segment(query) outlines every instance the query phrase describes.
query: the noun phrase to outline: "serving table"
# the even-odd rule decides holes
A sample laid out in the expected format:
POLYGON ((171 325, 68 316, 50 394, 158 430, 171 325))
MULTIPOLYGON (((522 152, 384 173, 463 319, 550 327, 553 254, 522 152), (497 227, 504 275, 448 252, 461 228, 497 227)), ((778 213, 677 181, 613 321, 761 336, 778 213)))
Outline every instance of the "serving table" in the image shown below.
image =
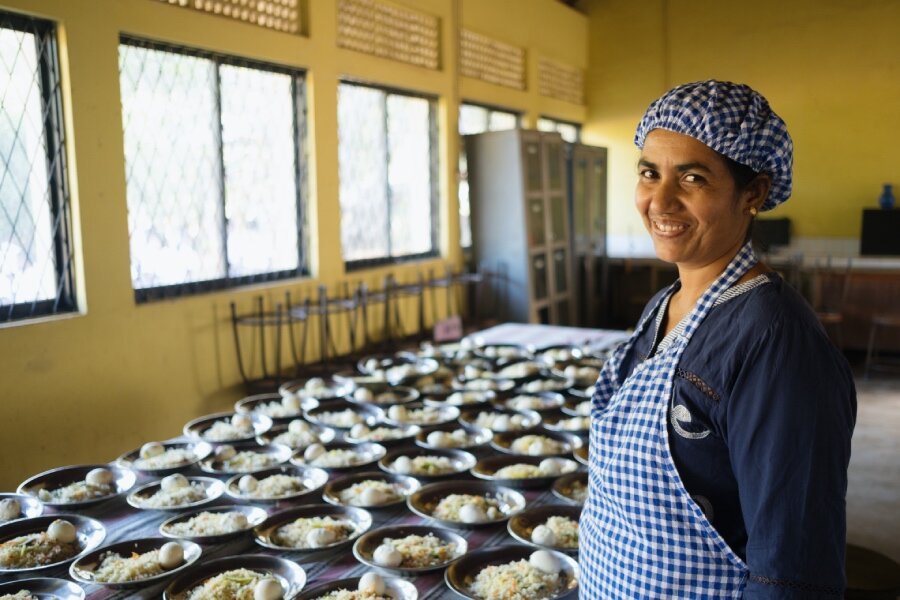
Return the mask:
MULTIPOLYGON (((201 562, 220 557, 244 554, 264 554, 280 556, 297 563, 306 571, 307 579, 306 589, 332 580, 359 576, 373 569, 354 559, 350 545, 318 552, 277 552, 255 544, 251 531, 227 542, 203 546, 201 562)), ((538 325, 504 324, 477 333, 470 336, 486 344, 517 344, 544 347, 567 344, 613 345, 625 337, 624 332, 538 325)), ((122 496, 76 511, 55 511, 47 506, 44 515, 72 512, 100 520, 108 530, 103 546, 116 542, 146 537, 158 537, 160 524, 177 513, 167 511, 139 510, 129 506, 122 496)), ((96 585, 83 585, 87 599, 159 598, 171 579, 143 588, 118 590, 96 585)), ((508 534, 505 523, 474 529, 455 529, 467 539, 470 549, 518 542, 508 534)), ((393 525, 441 525, 412 513, 405 505, 370 511, 373 517, 372 529, 393 525)), ((409 578, 417 588, 421 600, 455 597, 444 582, 444 569, 409 578)), ((565 503, 547 490, 523 491, 528 506, 565 503)), ((269 514, 300 504, 324 503, 320 494, 306 496, 300 500, 270 504, 253 504, 266 509, 269 514)), ((68 578, 68 565, 12 577, 7 580, 47 577, 68 578)), ((497 453, 489 445, 469 450, 479 459, 497 453)), ((237 503, 227 496, 223 496, 209 507, 232 505, 237 503)), ((140 473, 134 489, 157 478, 140 473)), ((186 476, 210 476, 193 467, 183 472, 186 476)), ((374 469, 370 466, 344 472, 350 474, 374 469)), ((473 476, 467 473, 454 479, 475 480, 473 476)), ((396 448, 419 448, 411 443, 396 448)), ((332 480, 343 475, 331 475, 332 480)))

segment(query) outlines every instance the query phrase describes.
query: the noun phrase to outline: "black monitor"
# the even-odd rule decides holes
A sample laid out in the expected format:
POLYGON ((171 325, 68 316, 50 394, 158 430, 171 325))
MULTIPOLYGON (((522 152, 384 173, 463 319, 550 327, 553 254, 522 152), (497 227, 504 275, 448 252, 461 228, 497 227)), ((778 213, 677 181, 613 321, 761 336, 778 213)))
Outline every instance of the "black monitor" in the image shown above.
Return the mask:
POLYGON ((786 246, 790 244, 791 233, 790 229, 790 219, 786 217, 782 218, 758 219, 753 222, 751 236, 755 248, 761 251, 765 252, 776 246, 786 246))
POLYGON ((890 209, 864 209, 863 214, 860 255, 895 256, 900 255, 900 210, 890 209))

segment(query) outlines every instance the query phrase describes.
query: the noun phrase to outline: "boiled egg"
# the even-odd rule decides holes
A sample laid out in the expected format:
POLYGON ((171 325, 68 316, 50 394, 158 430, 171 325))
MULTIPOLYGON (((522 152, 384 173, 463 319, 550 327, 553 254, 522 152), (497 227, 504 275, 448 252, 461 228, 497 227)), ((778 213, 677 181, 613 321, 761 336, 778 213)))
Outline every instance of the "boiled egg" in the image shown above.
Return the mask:
POLYGON ((307 534, 307 544, 311 547, 320 547, 328 545, 332 543, 336 540, 336 535, 332 530, 321 528, 315 528, 307 534))
POLYGON ((492 425, 494 430, 503 431, 509 430, 511 421, 509 416, 505 415, 498 415, 493 421, 492 425))
POLYGON ((557 574, 561 569, 561 564, 558 558, 553 554, 545 550, 538 550, 531 554, 529 558, 529 564, 541 572, 549 574, 557 574))
POLYGON ((230 445, 224 445, 216 448, 214 455, 216 460, 221 461, 219 462, 228 460, 232 458, 236 455, 236 451, 234 447, 230 445))
POLYGON ((160 455, 165 452, 165 448, 160 442, 150 442, 143 445, 140 450, 139 454, 141 459, 149 459, 160 455))
POLYGON ((401 553, 392 545, 383 543, 377 547, 373 553, 373 559, 376 564, 390 568, 396 568, 402 563, 403 557, 401 553))
POLYGON ((184 561, 184 552, 182 546, 176 542, 168 542, 161 547, 159 551, 158 558, 160 566, 168 571, 181 565, 184 561))
POLYGON ((368 435, 371 431, 369 427, 362 423, 358 423, 353 426, 350 430, 350 437, 355 438, 361 438, 368 435))
POLYGON ((413 468, 413 464, 411 459, 407 456, 399 456, 392 464, 393 470, 399 473, 404 474, 408 474, 412 472, 413 468))
POLYGON ((408 412, 405 406, 398 405, 396 406, 392 406, 388 411, 388 416, 391 420, 398 421, 402 421, 406 419, 408 415, 408 412))
POLYGON ((562 470, 565 463, 555 458, 549 458, 542 460, 539 464, 539 468, 541 472, 549 476, 558 475, 562 473, 562 470))
POLYGON ((527 450, 527 454, 531 456, 538 456, 550 453, 550 450, 547 443, 543 440, 536 440, 531 442, 528 446, 527 450))
POLYGON ((299 419, 295 419, 290 422, 288 426, 288 432, 295 434, 301 434, 310 431, 311 429, 310 425, 306 422, 299 419))
POLYGON ((238 486, 240 491, 245 494, 249 494, 254 492, 257 488, 258 484, 258 480, 254 476, 250 475, 244 475, 239 479, 238 486))
POLYGON ((57 519, 49 525, 47 532, 48 536, 54 541, 65 544, 73 543, 76 539, 76 527, 70 522, 65 520, 57 519))
POLYGON ((313 377, 306 381, 304 385, 304 389, 311 391, 315 391, 323 387, 325 383, 323 379, 318 377, 313 377))
POLYGON ((307 447, 303 455, 305 461, 310 462, 314 460, 326 452, 325 448, 322 444, 314 443, 307 447))
POLYGON ((250 416, 243 414, 238 413, 234 415, 231 420, 231 424, 236 428, 240 430, 248 430, 252 428, 252 420, 250 416))
POLYGON ((374 398, 372 391, 366 388, 358 388, 353 392, 353 396, 356 401, 363 402, 371 402, 374 398))
POLYGON ((522 415, 512 415, 509 422, 511 426, 517 428, 521 428, 525 426, 526 422, 526 418, 522 415))
POLYGON ((86 483, 93 486, 107 486, 113 482, 114 476, 112 472, 105 468, 95 468, 88 472, 85 478, 86 483))
POLYGON ((300 399, 293 395, 288 396, 283 396, 281 402, 282 407, 286 410, 293 413, 298 413, 301 409, 301 403, 300 399))
POLYGON ((459 511, 460 520, 464 523, 481 523, 488 520, 488 516, 482 507, 476 504, 469 503, 462 506, 459 511))
POLYGON ((581 416, 589 416, 591 413, 591 401, 584 401, 579 403, 576 407, 576 413, 581 416))
POLYGON ((16 498, 7 498, 0 501, 0 521, 9 521, 18 518, 21 513, 21 504, 16 498))
POLYGON ((358 585, 358 591, 365 593, 374 594, 379 596, 384 594, 386 590, 385 582, 379 574, 372 572, 366 572, 360 579, 358 585))
POLYGON ((163 478, 160 483, 160 488, 165 492, 173 492, 186 487, 189 485, 189 481, 184 475, 176 473, 176 474, 169 475, 163 478))
POLYGON ((375 488, 365 488, 360 494, 360 502, 366 506, 372 506, 384 504, 389 500, 389 497, 383 490, 375 488))
POLYGON ((531 538, 534 543, 546 546, 556 546, 556 536, 552 530, 545 525, 537 525, 532 532, 531 538))
POLYGON ((446 432, 440 431, 432 431, 426 438, 426 442, 431 446, 439 448, 447 447, 449 445, 448 438, 450 437, 446 432))
POLYGON ((283 590, 281 585, 275 578, 267 577, 258 581, 254 588, 254 600, 281 600, 283 597, 283 590))

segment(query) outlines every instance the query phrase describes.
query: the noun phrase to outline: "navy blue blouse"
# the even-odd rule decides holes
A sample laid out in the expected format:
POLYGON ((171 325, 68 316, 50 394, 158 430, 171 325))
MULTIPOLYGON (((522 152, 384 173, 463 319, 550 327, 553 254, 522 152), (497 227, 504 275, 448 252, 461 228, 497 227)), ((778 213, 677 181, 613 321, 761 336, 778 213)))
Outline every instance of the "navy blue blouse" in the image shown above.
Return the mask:
MULTIPOLYGON (((731 548, 746 561, 751 571, 744 599, 796 599, 841 598, 845 584, 844 561, 846 530, 845 499, 852 433, 856 415, 856 393, 848 363, 830 341, 807 303, 776 274, 767 274, 715 306, 694 334, 677 369, 669 412, 668 434, 671 453, 686 488, 731 548)), ((662 334, 651 323, 624 359, 618 381, 623 381, 640 362, 656 353, 662 334)), ((645 315, 661 297, 660 313, 678 284, 658 293, 645 310, 645 315)))

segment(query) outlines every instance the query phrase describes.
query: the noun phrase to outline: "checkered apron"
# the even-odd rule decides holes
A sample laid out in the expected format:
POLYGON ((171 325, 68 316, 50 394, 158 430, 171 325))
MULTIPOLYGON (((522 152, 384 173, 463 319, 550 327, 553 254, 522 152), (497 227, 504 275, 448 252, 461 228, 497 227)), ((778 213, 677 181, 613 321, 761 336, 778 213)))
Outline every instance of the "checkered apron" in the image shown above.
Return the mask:
POLYGON ((721 293, 728 289, 758 261, 748 242, 702 296, 688 318, 683 332, 665 349, 639 364, 617 390, 616 382, 623 358, 638 336, 652 323, 655 310, 649 311, 630 340, 607 363, 594 392, 590 441, 589 495, 580 522, 580 598, 592 600, 660 598, 670 599, 741 598, 749 569, 718 534, 683 485, 668 446, 667 419, 675 369, 695 330, 707 315, 721 293))

